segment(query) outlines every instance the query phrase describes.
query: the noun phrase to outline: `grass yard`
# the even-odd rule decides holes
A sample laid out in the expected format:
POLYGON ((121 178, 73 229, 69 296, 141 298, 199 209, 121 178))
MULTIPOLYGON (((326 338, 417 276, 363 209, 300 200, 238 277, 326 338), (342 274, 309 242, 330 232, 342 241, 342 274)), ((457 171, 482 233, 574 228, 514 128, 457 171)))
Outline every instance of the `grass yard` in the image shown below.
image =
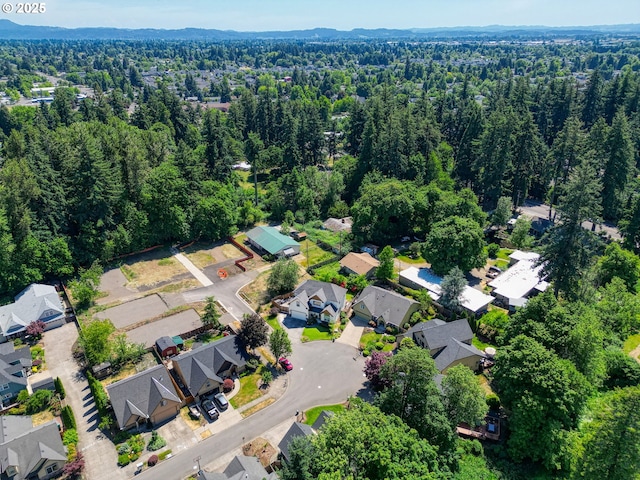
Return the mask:
POLYGON ((489 381, 485 375, 481 374, 477 376, 479 382, 482 388, 486 395, 494 394, 495 393, 492 388, 489 381))
POLYGON ((417 264, 426 263, 426 260, 419 256, 417 258, 413 258, 408 256, 404 254, 402 254, 395 257, 402 262, 410 264, 417 264))
POLYGON ((300 251, 306 259, 301 262, 304 267, 308 267, 320 263, 329 259, 335 255, 331 252, 325 251, 316 244, 310 240, 307 239, 300 243, 300 251))
POLYGON ((44 410, 44 411, 33 414, 32 417, 33 427, 38 426, 46 423, 52 420, 55 418, 53 414, 50 410, 44 410))
POLYGON ((270 405, 276 401, 276 399, 272 397, 270 397, 265 400, 242 412, 241 415, 245 418, 265 408, 270 405))
POLYGON ((260 366, 254 373, 240 377, 240 388, 238 393, 229 400, 234 408, 238 408, 249 403, 263 395, 263 392, 259 389, 258 385, 260 381, 262 370, 267 367, 260 366))
POLYGON ((389 335, 376 333, 375 331, 365 331, 360 338, 360 346, 361 350, 368 349, 372 351, 375 350, 375 345, 371 348, 367 348, 368 345, 370 347, 378 342, 383 342, 384 344, 382 351, 388 352, 392 351, 395 347, 395 337, 393 342, 385 342, 382 337, 390 337, 389 335))
POLYGON ((201 422, 202 416, 198 419, 194 419, 189 413, 188 405, 180 409, 180 416, 184 422, 188 425, 191 430, 195 430, 201 426, 201 422))
POLYGON ((304 328, 301 339, 302 339, 302 342, 316 341, 325 340, 332 340, 332 329, 329 327, 321 324, 317 324, 312 326, 304 328))
POLYGON ((482 341, 475 335, 474 334, 472 341, 473 346, 474 346, 479 349, 479 350, 484 351, 485 348, 490 347, 495 347, 496 346, 490 343, 486 343, 482 341))
POLYGON ((312 425, 317 419, 322 411, 329 411, 333 412, 337 414, 346 410, 345 404, 337 404, 333 405, 320 406, 312 408, 304 412, 305 416, 305 420, 304 423, 308 425, 312 425))
POLYGON ((265 319, 266 323, 271 326, 271 327, 274 331, 282 329, 282 328, 278 320, 277 316, 270 315, 270 316, 265 319))
POLYGON ((509 255, 511 255, 512 254, 514 250, 505 248, 500 248, 496 258, 505 260, 509 263, 509 255))
POLYGON ((629 337, 624 343, 623 347, 623 351, 627 354, 629 354, 638 347, 640 346, 640 334, 636 334, 629 337))

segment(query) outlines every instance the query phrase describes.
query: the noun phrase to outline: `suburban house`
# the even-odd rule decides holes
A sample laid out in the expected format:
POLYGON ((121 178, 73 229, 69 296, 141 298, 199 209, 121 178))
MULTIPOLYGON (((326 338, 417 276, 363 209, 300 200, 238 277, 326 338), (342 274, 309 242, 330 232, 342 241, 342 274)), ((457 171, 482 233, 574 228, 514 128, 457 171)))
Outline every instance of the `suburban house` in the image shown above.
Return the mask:
MULTIPOLYGON (((410 267, 400 272, 399 277, 399 283, 412 289, 426 289, 430 296, 434 301, 438 301, 441 295, 441 289, 440 285, 442 278, 434 274, 427 268, 422 268, 410 267)), ((495 299, 490 295, 485 294, 479 290, 467 285, 464 290, 460 298, 460 306, 467 312, 476 315, 480 315, 486 313, 489 303, 490 305, 495 299)))
POLYGON ((279 450, 280 448, 281 455, 285 460, 289 460, 289 454, 288 447, 292 440, 296 437, 302 436, 302 437, 315 434, 315 432, 312 427, 303 423, 299 422, 294 422, 284 436, 278 445, 279 450))
POLYGON ((195 398, 214 392, 218 392, 224 380, 244 371, 247 357, 246 348, 240 339, 234 335, 230 335, 214 342, 204 345, 173 358, 173 369, 189 392, 195 398))
POLYGON ((351 252, 341 259, 340 262, 341 271, 348 275, 352 274, 355 275, 363 275, 368 278, 372 278, 375 274, 380 262, 368 253, 361 253, 351 252))
POLYGON ((337 218, 329 217, 323 224, 323 228, 335 232, 339 232, 350 233, 352 229, 352 217, 337 218))
POLYGON ((198 472, 197 480, 278 480, 278 475, 274 472, 268 473, 262 465, 257 457, 251 456, 239 455, 234 457, 225 470, 221 473, 211 473, 203 471, 198 472))
POLYGON ((419 304, 415 301, 399 294, 376 286, 368 286, 352 301, 352 307, 354 315, 367 321, 375 321, 377 325, 385 327, 390 326, 400 329, 402 329, 414 313, 418 310, 419 304))
POLYGON ((28 416, 0 416, 0 478, 13 480, 36 479, 44 480, 59 476, 67 460, 67 453, 60 436, 58 424, 53 421, 34 427, 32 422, 32 418, 28 416))
POLYGON ((445 374, 449 368, 459 364, 465 365, 473 370, 478 370, 482 359, 487 356, 472 344, 473 333, 466 318, 450 322, 438 319, 419 323, 399 337, 399 341, 405 337, 412 338, 416 345, 429 350, 439 372, 445 374))
POLYGON ((170 374, 164 365, 158 365, 137 374, 107 386, 107 390, 119 428, 123 430, 149 422, 154 425, 161 423, 177 415, 182 404, 182 401, 172 381, 170 374))
POLYGON ((32 359, 30 350, 28 346, 24 346, 16 350, 12 342, 0 344, 0 406, 10 405, 15 399, 21 390, 28 390, 28 381, 27 377, 32 365, 32 359))
POLYGON ((250 244, 259 251, 265 252, 276 257, 289 257, 300 253, 300 244, 287 235, 283 235, 279 231, 272 227, 264 226, 258 226, 247 232, 247 238, 250 244))
POLYGON ((546 290, 548 283, 540 278, 540 275, 544 265, 538 263, 540 255, 534 252, 525 252, 516 250, 509 255, 510 263, 510 267, 504 272, 487 284, 493 288, 492 295, 512 311, 517 307, 524 306, 528 298, 546 290))
POLYGON ((294 318, 305 320, 316 320, 320 322, 330 324, 335 323, 345 305, 347 289, 341 287, 331 283, 312 280, 307 280, 294 291, 292 296, 289 301, 289 315, 294 318))
POLYGON ((0 343, 24 335, 28 325, 38 320, 43 321, 47 330, 61 326, 66 322, 64 307, 56 290, 53 286, 41 284, 31 284, 16 296, 14 302, 0 307, 0 343))

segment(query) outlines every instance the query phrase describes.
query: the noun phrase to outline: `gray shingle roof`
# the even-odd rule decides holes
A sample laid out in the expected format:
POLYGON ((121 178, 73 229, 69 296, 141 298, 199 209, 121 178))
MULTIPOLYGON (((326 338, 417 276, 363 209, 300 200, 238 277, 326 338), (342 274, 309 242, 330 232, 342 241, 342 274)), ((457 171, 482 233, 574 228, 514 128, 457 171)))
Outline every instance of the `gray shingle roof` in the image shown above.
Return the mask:
POLYGON ((147 370, 107 386, 107 390, 118 424, 122 428, 128 424, 132 416, 148 419, 163 400, 167 400, 177 402, 181 401, 174 387, 169 374, 164 365, 158 365, 147 370))
POLYGON ((375 317, 383 316, 387 322, 399 327, 405 316, 412 305, 417 305, 417 302, 394 292, 375 286, 367 286, 353 302, 354 311, 357 313, 357 306, 360 302, 364 303, 369 312, 375 317))
POLYGON ((209 379, 220 383, 224 380, 219 375, 233 366, 240 367, 245 366, 247 356, 245 347, 237 336, 232 335, 214 342, 203 345, 198 348, 174 357, 173 363, 178 365, 184 381, 191 394, 195 396, 209 379))
POLYGON ((64 315, 64 308, 57 292, 53 286, 41 284, 31 284, 15 297, 15 302, 11 304, 5 305, 0 307, 0 329, 3 335, 13 334, 25 330, 28 325, 36 320, 41 319, 49 321, 57 319, 64 315), (47 311, 51 311, 51 315, 43 315, 47 311))
POLYGON ((306 302, 312 297, 317 296, 323 303, 330 302, 340 305, 344 305, 347 289, 331 283, 314 280, 307 280, 298 287, 293 293, 294 297, 300 297, 300 299, 306 302))
POLYGON ((322 410, 324 411, 321 411, 318 417, 312 426, 312 429, 317 431, 318 430, 322 427, 327 420, 335 415, 336 414, 332 411, 322 410))
POLYGON ((176 343, 174 341, 172 337, 166 336, 165 336, 158 338, 156 341, 156 345, 160 353, 162 353, 165 349, 173 347, 176 347, 176 343))
POLYGON ((30 428, 28 430, 5 440, 0 446, 0 470, 4 475, 9 466, 17 467, 18 474, 12 477, 13 480, 21 480, 37 470, 42 460, 50 460, 58 462, 60 468, 67 460, 66 452, 61 439, 57 423, 52 421, 37 427, 32 427, 31 418, 26 417, 29 421, 21 420, 9 429, 14 430, 18 428, 30 428))
POLYGON ((198 477, 199 480, 278 480, 277 473, 267 473, 265 469, 256 457, 251 457, 240 455, 233 458, 223 473, 217 473, 201 472, 198 477))
POLYGON ((289 452, 288 449, 290 443, 295 437, 302 436, 306 436, 314 434, 313 429, 309 426, 305 424, 298 422, 294 422, 278 445, 279 448, 285 458, 288 459, 289 452))

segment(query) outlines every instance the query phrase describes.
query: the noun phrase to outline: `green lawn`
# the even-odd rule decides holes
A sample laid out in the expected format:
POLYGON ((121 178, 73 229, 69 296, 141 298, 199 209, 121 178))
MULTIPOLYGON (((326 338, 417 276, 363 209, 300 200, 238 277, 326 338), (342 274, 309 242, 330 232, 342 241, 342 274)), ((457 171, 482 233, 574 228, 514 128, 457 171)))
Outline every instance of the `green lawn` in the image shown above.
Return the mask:
POLYGON ((266 323, 270 325, 274 331, 282 328, 277 318, 277 316, 271 316, 271 315, 266 319, 266 323))
POLYGON ((334 255, 332 252, 325 251, 316 244, 310 240, 307 239, 300 243, 300 252, 304 255, 306 260, 301 264, 305 267, 307 267, 320 263, 329 259, 334 255))
MULTIPOLYGON (((360 339, 360 345, 361 349, 365 349, 367 345, 372 344, 370 343, 376 344, 375 343, 383 341, 382 339, 385 334, 379 334, 374 331, 366 333, 363 333, 360 339)), ((395 346, 395 342, 387 343, 385 341, 383 351, 388 352, 393 350, 395 346)))
POLYGON ((404 254, 399 254, 396 258, 401 261, 405 263, 414 264, 423 263, 427 262, 420 256, 416 257, 418 258, 413 258, 404 254))
POLYGON ((472 341, 473 346, 474 346, 483 352, 486 347, 492 347, 496 347, 490 343, 486 343, 482 341, 475 335, 474 334, 472 341))
POLYGON ((624 343, 623 347, 623 351, 627 354, 628 354, 640 345, 640 334, 635 334, 637 335, 630 336, 624 343))
POLYGON ((323 281, 329 281, 333 278, 336 278, 339 274, 340 266, 339 262, 334 262, 323 266, 315 270, 314 274, 314 278, 323 281))
POLYGON ((305 413, 306 418, 304 423, 308 425, 312 425, 317 419, 322 411, 330 411, 335 413, 339 413, 345 410, 345 406, 342 404, 332 405, 320 406, 309 409, 305 413))
POLYGON ((328 326, 317 324, 316 325, 309 327, 304 328, 302 335, 302 341, 304 342, 322 340, 332 340, 332 330, 328 326))
POLYGON ((509 255, 514 252, 513 251, 513 250, 505 248, 500 248, 496 258, 505 260, 509 263, 509 255))
POLYGON ((229 400, 229 401, 234 408, 237 408, 247 404, 263 395, 263 394, 258 387, 258 381, 260 380, 262 371, 265 366, 260 366, 254 373, 240 377, 240 389, 238 393, 229 400))

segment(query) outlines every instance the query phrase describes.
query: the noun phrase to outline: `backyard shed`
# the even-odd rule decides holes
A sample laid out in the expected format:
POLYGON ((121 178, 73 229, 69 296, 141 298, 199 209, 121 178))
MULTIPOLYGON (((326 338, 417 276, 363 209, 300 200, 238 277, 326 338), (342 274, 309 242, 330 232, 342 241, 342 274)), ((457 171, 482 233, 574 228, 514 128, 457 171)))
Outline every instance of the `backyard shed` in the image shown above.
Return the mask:
POLYGON ((168 357, 170 356, 177 355, 178 351, 178 347, 172 338, 168 336, 164 336, 156 339, 156 347, 159 354, 162 358, 168 357))

